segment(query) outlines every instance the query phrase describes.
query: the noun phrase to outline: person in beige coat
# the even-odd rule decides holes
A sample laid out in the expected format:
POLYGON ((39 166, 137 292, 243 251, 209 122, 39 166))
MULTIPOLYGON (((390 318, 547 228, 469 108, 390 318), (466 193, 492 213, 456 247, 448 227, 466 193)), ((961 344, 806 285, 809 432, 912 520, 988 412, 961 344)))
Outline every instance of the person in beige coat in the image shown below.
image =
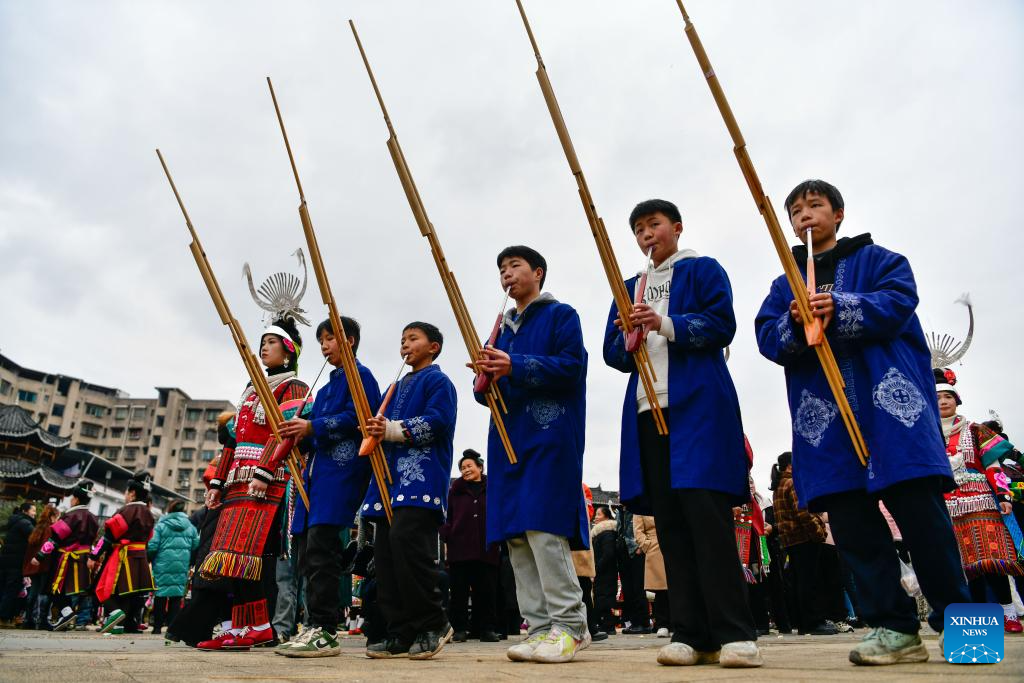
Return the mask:
POLYGON ((638 548, 638 553, 643 553, 645 557, 645 589, 654 593, 655 598, 653 607, 654 627, 659 637, 668 637, 670 620, 666 573, 663 558, 658 541, 654 516, 633 515, 634 535, 638 548))

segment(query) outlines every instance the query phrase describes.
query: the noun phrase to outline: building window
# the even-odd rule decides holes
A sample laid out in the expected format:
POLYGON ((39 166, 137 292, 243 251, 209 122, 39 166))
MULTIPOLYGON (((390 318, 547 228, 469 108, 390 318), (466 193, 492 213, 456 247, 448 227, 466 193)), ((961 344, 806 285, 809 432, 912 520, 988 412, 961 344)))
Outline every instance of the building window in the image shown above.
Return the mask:
POLYGON ((103 417, 106 413, 106 409, 102 406, 95 404, 90 403, 86 403, 85 412, 89 415, 96 417, 103 417))
POLYGON ((190 408, 186 410, 186 422, 196 422, 200 420, 202 415, 202 410, 194 408, 190 408))
POLYGON ((110 433, 112 438, 120 439, 123 438, 125 430, 121 427, 112 427, 110 433))
POLYGON ((205 489, 194 489, 193 502, 201 504, 204 503, 205 489))
MULTIPOLYGON (((128 439, 133 440, 140 440, 142 437, 142 429, 137 427, 133 427, 128 429, 128 439)), ((153 445, 159 445, 158 442, 153 445)))
POLYGON ((125 420, 128 416, 128 406, 118 406, 114 408, 114 418, 117 420, 125 420))
POLYGON ((10 381, 4 380, 0 380, 0 395, 9 395, 12 390, 12 385, 10 381))
POLYGON ((164 421, 165 417, 162 415, 160 415, 156 417, 156 427, 163 427, 164 425, 164 421))
POLYGON ((124 452, 125 456, 124 457, 125 462, 135 462, 137 457, 138 452, 138 448, 126 448, 124 452))
POLYGON ((197 434, 197 430, 193 428, 185 428, 183 431, 183 439, 187 441, 191 441, 195 440, 197 434))
POLYGON ((148 468, 151 469, 155 468, 157 465, 157 456, 154 456, 150 455, 152 456, 148 456, 148 468))
POLYGON ((180 460, 183 462, 189 462, 193 461, 195 453, 195 449, 191 448, 183 448, 180 452, 180 460))
POLYGON ((83 437, 94 438, 99 438, 102 430, 102 426, 94 424, 83 422, 81 429, 81 433, 83 437))
POLYGON ((201 453, 201 457, 202 461, 206 462, 210 462, 214 459, 216 451, 212 450, 203 450, 201 453))
POLYGON ((216 409, 207 409, 205 414, 205 418, 207 422, 215 422, 220 412, 216 409))
POLYGON ((107 516, 108 504, 100 502, 98 508, 98 517, 103 518, 107 516))
POLYGON ((21 402, 35 403, 37 400, 37 393, 24 390, 18 390, 18 401, 21 402))
POLYGON ((58 425, 52 425, 52 424, 47 427, 47 431, 52 434, 55 435, 59 435, 60 426, 58 425))
POLYGON ((53 404, 51 414, 56 417, 62 417, 64 413, 64 404, 53 404))
POLYGON ((113 461, 117 459, 118 451, 117 449, 112 448, 110 449, 102 449, 106 451, 105 456, 107 459, 113 461))
POLYGON ((213 429, 207 429, 204 433, 204 440, 211 441, 215 441, 217 438, 217 430, 213 429))
POLYGON ((151 446, 155 447, 159 447, 161 439, 160 435, 155 435, 152 437, 152 441, 151 446))
POLYGON ((195 472, 196 476, 196 480, 199 484, 203 482, 203 478, 204 470, 198 468, 195 472))

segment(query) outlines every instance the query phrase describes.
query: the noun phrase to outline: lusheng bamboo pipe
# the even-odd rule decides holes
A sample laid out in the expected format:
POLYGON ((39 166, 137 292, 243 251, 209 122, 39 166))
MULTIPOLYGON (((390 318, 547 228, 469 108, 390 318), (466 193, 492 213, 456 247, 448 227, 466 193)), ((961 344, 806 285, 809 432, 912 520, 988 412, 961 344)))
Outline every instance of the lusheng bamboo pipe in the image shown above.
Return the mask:
MULTIPOLYGON (((343 370, 355 408, 360 430, 367 437, 366 425, 369 418, 373 416, 358 369, 354 352, 348 343, 335 299, 331 290, 319 248, 293 154, 271 79, 267 77, 267 82, 293 173, 300 199, 299 214, 309 253, 323 302, 327 306, 332 327, 340 351, 343 370)), ((388 522, 393 518, 388 487, 393 482, 387 461, 379 440, 368 453, 388 522)))
MULTIPOLYGON (((389 132, 389 137, 386 143, 404 191, 421 234, 426 237, 435 263, 464 341, 472 364, 476 365, 481 354, 480 338, 477 333, 453 272, 449 268, 442 248, 414 181, 362 44, 353 21, 348 21, 389 132)), ((511 464, 517 464, 517 459, 501 415, 507 409, 497 384, 492 382, 484 394, 494 425, 511 464)))
MULTIPOLYGON (((629 339, 635 326, 628 320, 633 311, 633 301, 626 288, 603 220, 598 214, 552 86, 536 40, 521 1, 516 1, 537 62, 536 75, 551 118, 571 171, 578 185, 578 191, 621 321, 624 341, 629 339)), ((647 398, 659 434, 668 435, 668 427, 654 388, 656 377, 645 343, 640 343, 632 354, 641 384, 647 398)))
MULTIPOLYGON (((156 152, 183 215, 192 240, 189 247, 222 323, 228 327, 254 390, 265 411, 267 422, 273 435, 264 448, 275 449, 281 441, 279 426, 284 421, 283 414, 257 358, 251 351, 240 325, 231 313, 225 298, 213 273, 212 269, 161 152, 158 148, 156 152)), ((301 455, 293 447, 288 454, 287 461, 295 488, 305 505, 309 508, 309 501, 301 476, 303 464, 301 455)))
MULTIPOLYGON (((696 31, 681 1, 676 0, 685 23, 685 32, 691 46, 734 144, 734 152, 741 170, 760 213, 765 221, 806 330, 813 325, 815 319, 810 310, 808 292, 771 202, 765 193, 746 149, 746 144, 723 90, 696 31)), ((814 347, 861 465, 866 466, 869 455, 867 446, 845 393, 845 384, 826 336, 822 335, 820 344, 814 347)))

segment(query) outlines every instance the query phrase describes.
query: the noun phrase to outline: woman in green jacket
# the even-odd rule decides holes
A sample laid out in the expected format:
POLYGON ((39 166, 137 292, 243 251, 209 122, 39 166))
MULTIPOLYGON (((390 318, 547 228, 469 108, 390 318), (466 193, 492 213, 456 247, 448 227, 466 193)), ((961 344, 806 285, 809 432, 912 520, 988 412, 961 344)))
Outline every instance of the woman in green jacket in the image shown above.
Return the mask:
POLYGON ((200 543, 198 532, 184 512, 185 502, 178 500, 170 504, 165 515, 161 517, 147 546, 147 552, 151 562, 156 590, 152 621, 153 633, 158 635, 165 624, 170 625, 180 609, 185 595, 192 555, 200 543))

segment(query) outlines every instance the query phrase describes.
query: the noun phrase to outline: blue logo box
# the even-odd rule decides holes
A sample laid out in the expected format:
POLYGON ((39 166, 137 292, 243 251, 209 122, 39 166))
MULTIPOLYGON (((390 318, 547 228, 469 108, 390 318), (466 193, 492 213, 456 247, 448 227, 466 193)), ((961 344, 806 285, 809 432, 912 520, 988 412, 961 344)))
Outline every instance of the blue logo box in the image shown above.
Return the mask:
POLYGON ((1001 662, 1005 656, 1003 613, 1001 606, 990 603, 957 603, 946 606, 944 617, 944 654, 947 661, 954 664, 992 664, 1001 662))

